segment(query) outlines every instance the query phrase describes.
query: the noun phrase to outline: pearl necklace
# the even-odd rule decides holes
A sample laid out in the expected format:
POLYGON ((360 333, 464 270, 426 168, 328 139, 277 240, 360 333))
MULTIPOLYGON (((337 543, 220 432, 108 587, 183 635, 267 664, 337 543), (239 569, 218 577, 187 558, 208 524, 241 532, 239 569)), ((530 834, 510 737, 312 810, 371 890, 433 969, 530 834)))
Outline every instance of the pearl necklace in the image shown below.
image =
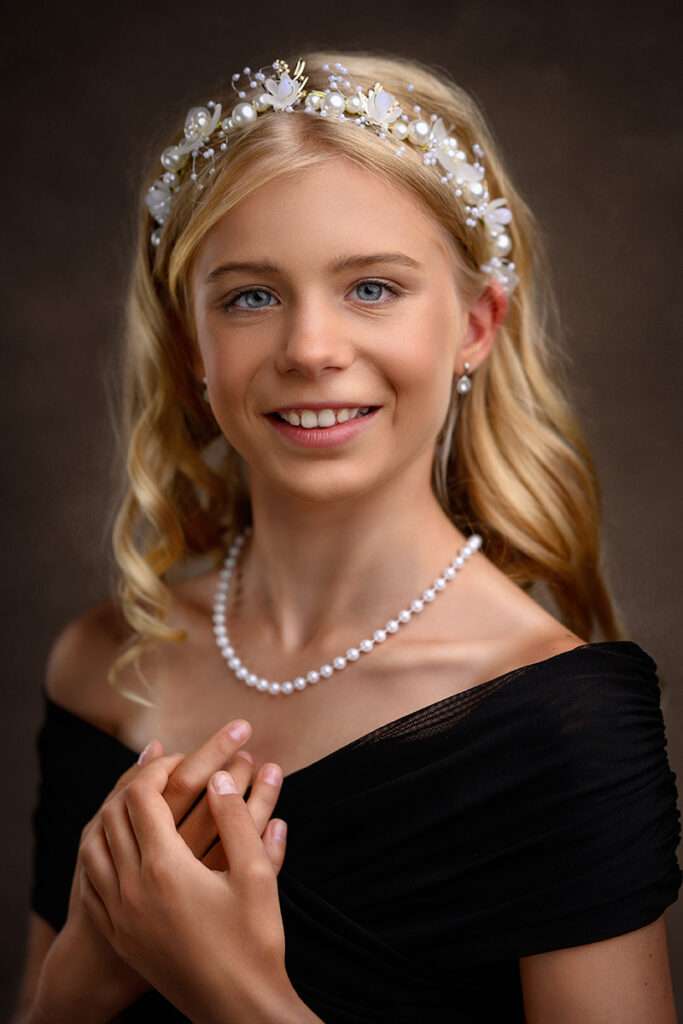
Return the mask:
POLYGON ((351 662, 357 661, 362 654, 369 654, 376 644, 384 643, 388 635, 397 633, 401 625, 408 623, 414 615, 422 612, 426 604, 432 602, 456 576, 469 557, 481 547, 482 539, 478 534, 471 535, 452 561, 434 582, 432 587, 423 591, 422 596, 411 603, 410 607, 399 612, 396 618, 388 621, 384 627, 375 631, 372 639, 363 639, 358 647, 350 647, 344 655, 338 657, 303 676, 296 677, 293 681, 273 682, 252 673, 235 653, 226 628, 225 612, 230 583, 240 549, 252 530, 250 525, 235 540, 229 550, 220 573, 213 606, 213 629, 217 644, 223 657, 238 679, 244 680, 248 686, 262 692, 290 694, 296 690, 302 691, 310 684, 317 684, 321 678, 330 678, 335 671, 342 671, 351 662))

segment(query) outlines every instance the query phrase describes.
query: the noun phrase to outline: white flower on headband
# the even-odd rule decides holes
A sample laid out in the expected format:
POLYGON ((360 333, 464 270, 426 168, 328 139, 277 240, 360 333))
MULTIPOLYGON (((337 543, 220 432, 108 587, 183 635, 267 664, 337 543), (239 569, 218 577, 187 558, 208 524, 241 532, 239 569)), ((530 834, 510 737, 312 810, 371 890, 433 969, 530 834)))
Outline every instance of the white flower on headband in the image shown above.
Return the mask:
POLYGON ((363 105, 366 117, 370 122, 379 126, 385 130, 398 119, 401 114, 401 108, 394 96, 383 88, 380 84, 376 83, 369 91, 363 105))
MULTIPOLYGON (((423 113, 420 106, 413 105, 413 119, 404 111, 394 95, 377 82, 366 92, 348 77, 348 70, 340 63, 322 65, 322 71, 328 72, 328 88, 305 90, 308 76, 303 76, 305 62, 299 59, 292 75, 286 61, 278 60, 254 73, 247 67, 232 76, 232 87, 240 98, 230 115, 221 121, 221 105, 211 100, 204 106, 190 108, 186 117, 183 138, 162 152, 160 161, 166 172, 150 186, 145 199, 149 212, 158 225, 149 237, 153 246, 160 244, 162 226, 169 216, 175 194, 182 187, 185 176, 182 170, 192 157, 190 177, 200 193, 216 171, 215 157, 228 149, 230 136, 268 110, 290 112, 304 97, 303 112, 320 117, 341 119, 373 131, 392 145, 399 158, 405 151, 405 143, 421 151, 424 164, 433 167, 441 182, 465 209, 465 224, 471 229, 483 224, 488 242, 488 259, 479 269, 500 281, 509 296, 518 283, 514 262, 508 256, 513 242, 504 227, 513 220, 506 199, 501 197, 491 201, 483 167, 484 151, 476 141, 471 147, 474 158, 471 163, 464 149, 440 117, 423 113)), ((407 92, 413 92, 413 83, 407 83, 407 92)))
POLYGON ((294 105, 299 99, 303 90, 303 84, 292 79, 289 74, 284 73, 278 81, 268 77, 264 83, 267 92, 263 94, 260 101, 264 107, 270 106, 275 110, 284 110, 288 107, 294 105))

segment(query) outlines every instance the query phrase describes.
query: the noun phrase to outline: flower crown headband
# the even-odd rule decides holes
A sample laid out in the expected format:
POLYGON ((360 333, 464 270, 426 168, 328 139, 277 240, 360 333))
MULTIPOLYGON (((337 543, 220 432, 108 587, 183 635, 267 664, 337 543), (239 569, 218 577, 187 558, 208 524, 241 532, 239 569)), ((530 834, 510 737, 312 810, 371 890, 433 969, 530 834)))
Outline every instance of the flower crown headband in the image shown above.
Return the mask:
MULTIPOLYGON (((305 61, 299 60, 292 75, 286 62, 279 59, 252 74, 250 67, 232 75, 231 83, 239 99, 229 117, 221 119, 222 105, 211 100, 203 107, 191 107, 186 116, 183 139, 161 152, 161 163, 165 171, 149 188, 144 201, 158 226, 151 232, 150 241, 155 248, 160 243, 162 226, 169 216, 175 196, 187 177, 182 173, 192 159, 190 177, 199 193, 205 188, 207 178, 215 174, 216 149, 222 153, 228 150, 230 135, 268 111, 292 112, 304 100, 303 112, 317 116, 342 119, 372 131, 391 145, 398 157, 404 155, 406 143, 423 152, 423 163, 435 168, 440 180, 464 206, 467 227, 474 229, 482 225, 487 237, 489 258, 479 267, 483 272, 498 280, 509 297, 518 283, 514 262, 509 258, 512 242, 504 227, 511 222, 512 216, 504 197, 491 200, 484 175, 482 146, 475 142, 471 148, 475 158, 470 164, 461 145, 436 114, 424 115, 419 105, 413 106, 414 119, 404 112, 395 97, 378 82, 367 93, 349 79, 347 69, 338 62, 331 73, 329 63, 322 66, 328 73, 329 87, 324 90, 305 90, 308 76, 303 77, 305 61), (197 170, 200 156, 205 163, 197 170), (268 78, 264 71, 273 71, 268 78)), ((409 82, 407 89, 411 93, 415 86, 409 82)))

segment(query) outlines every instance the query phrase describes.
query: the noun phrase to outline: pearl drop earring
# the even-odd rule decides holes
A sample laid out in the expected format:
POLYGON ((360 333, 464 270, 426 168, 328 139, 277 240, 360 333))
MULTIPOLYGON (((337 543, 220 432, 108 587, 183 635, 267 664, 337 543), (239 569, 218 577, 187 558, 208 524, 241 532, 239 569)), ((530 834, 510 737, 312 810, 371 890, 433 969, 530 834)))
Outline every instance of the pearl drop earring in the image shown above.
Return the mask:
POLYGON ((470 368, 470 364, 467 362, 464 363, 464 372, 458 379, 456 383, 456 389, 458 393, 463 395, 469 392, 471 389, 472 384, 471 379, 467 374, 470 368))

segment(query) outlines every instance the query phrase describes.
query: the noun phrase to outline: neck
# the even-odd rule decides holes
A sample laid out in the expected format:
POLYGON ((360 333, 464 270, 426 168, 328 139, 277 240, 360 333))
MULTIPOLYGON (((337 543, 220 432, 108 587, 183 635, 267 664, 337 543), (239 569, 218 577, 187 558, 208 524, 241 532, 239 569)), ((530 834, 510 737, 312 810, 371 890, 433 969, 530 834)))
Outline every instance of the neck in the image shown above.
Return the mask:
POLYGON ((237 569, 242 582, 237 603, 232 593, 229 612, 237 623, 243 618, 269 648, 287 655, 332 646, 338 634, 364 636, 381 625, 428 588, 467 539, 447 517, 430 488, 407 488, 405 479, 349 501, 331 501, 316 504, 264 493, 252 481, 253 533, 240 552, 237 569))

